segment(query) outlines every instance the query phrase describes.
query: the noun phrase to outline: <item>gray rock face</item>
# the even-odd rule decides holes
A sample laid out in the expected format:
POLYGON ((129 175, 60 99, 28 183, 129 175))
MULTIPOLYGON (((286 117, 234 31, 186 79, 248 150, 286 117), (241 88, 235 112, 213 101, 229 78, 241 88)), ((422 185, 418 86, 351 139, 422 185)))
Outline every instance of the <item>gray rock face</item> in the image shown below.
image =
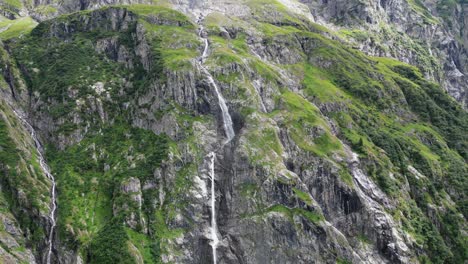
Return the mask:
POLYGON ((22 248, 24 245, 24 236, 23 231, 19 228, 17 223, 13 216, 1 213, 0 216, 0 228, 5 231, 0 231, 0 261, 3 263, 16 263, 20 261, 31 263, 36 263, 34 256, 30 249, 26 249, 22 248))
POLYGON ((428 78, 440 83, 464 108, 468 108, 468 49, 466 20, 468 5, 463 2, 454 4, 448 17, 442 19, 436 8, 440 1, 427 0, 420 2, 424 5, 404 0, 386 1, 343 1, 337 0, 330 1, 300 0, 309 7, 312 15, 318 23, 344 30, 361 30, 368 33, 358 36, 352 36, 353 40, 361 50, 373 56, 392 57, 421 68, 428 78), (400 35, 395 35, 396 31, 400 35))
POLYGON ((132 177, 127 180, 121 184, 118 196, 120 201, 115 202, 113 206, 113 213, 115 217, 121 214, 125 214, 125 222, 127 226, 133 229, 137 229, 137 227, 145 227, 145 221, 142 214, 142 205, 143 201, 142 196, 142 192, 140 180, 132 177))

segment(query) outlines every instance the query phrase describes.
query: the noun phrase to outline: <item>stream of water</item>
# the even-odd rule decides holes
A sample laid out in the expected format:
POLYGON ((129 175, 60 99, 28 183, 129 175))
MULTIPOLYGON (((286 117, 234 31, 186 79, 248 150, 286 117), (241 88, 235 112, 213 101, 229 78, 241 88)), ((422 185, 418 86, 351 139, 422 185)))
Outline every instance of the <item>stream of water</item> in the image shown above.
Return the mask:
POLYGON ((216 208, 216 200, 215 177, 214 164, 216 156, 215 152, 211 152, 208 156, 210 161, 209 166, 209 174, 211 182, 211 203, 210 201, 211 209, 211 225, 210 230, 212 251, 213 259, 213 263, 216 264, 217 262, 217 247, 219 243, 219 239, 217 233, 216 208))
POLYGON ((203 64, 205 60, 208 55, 209 43, 207 38, 202 35, 203 30, 201 27, 199 36, 205 41, 205 46, 203 54, 200 60, 200 67, 204 73, 207 77, 210 84, 215 91, 222 114, 223 124, 226 135, 226 142, 223 144, 226 144, 234 138, 235 134, 233 127, 233 123, 225 100, 220 92, 218 87, 212 76, 204 66, 203 64))
MULTIPOLYGON (((235 136, 232 119, 229 112, 226 102, 219 89, 214 79, 207 69, 203 65, 208 55, 209 47, 209 43, 208 39, 204 35, 204 30, 202 26, 200 26, 199 36, 202 38, 205 44, 203 53, 199 61, 199 65, 201 69, 206 76, 210 84, 215 91, 222 114, 223 126, 226 138, 221 147, 222 148, 232 140, 235 136)), ((216 264, 217 262, 217 249, 219 242, 218 232, 217 228, 216 211, 216 193, 215 170, 215 166, 216 152, 213 151, 208 154, 209 162, 209 177, 211 181, 211 198, 210 202, 211 210, 211 225, 210 229, 211 243, 213 259, 213 263, 216 264)))
POLYGON ((46 257, 46 264, 50 264, 50 262, 53 246, 53 234, 55 230, 56 225, 56 221, 55 216, 57 208, 56 191, 56 184, 54 176, 51 174, 49 166, 47 164, 43 155, 43 148, 40 142, 37 137, 36 133, 33 127, 26 120, 23 116, 14 110, 13 111, 15 114, 21 121, 24 125, 30 134, 34 142, 39 159, 39 163, 41 168, 46 175, 46 177, 50 180, 52 184, 51 191, 51 200, 52 202, 50 207, 49 216, 50 223, 51 225, 47 243, 48 243, 48 251, 46 257))

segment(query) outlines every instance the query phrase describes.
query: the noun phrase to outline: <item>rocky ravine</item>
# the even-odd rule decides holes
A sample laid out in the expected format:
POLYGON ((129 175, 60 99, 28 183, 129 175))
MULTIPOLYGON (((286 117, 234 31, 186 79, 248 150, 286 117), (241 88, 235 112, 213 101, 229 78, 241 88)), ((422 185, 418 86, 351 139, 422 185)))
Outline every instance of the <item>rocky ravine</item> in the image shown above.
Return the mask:
MULTIPOLYGON (((380 1, 379 5, 346 7, 350 2, 329 4, 291 1, 194 1, 113 7, 75 13, 43 22, 22 37, 5 39, 1 51, 2 87, 0 142, 2 201, 8 210, 1 216, 9 221, 0 238, 0 257, 6 262, 29 262, 46 263, 51 182, 38 167, 32 139, 13 113, 13 109, 22 109, 46 146, 46 157, 57 183, 58 213, 51 263, 426 263, 460 263, 466 260, 466 141, 467 113, 436 84, 426 80, 432 78, 445 84, 450 72, 418 63, 421 57, 403 46, 416 36, 404 32, 400 44, 389 44, 388 53, 382 53, 378 38, 371 43, 344 30, 357 26, 368 35, 383 33, 375 24, 392 21, 402 27, 391 31, 396 32, 418 19, 418 13, 408 18, 384 10, 391 4, 380 1), (418 66, 424 71, 395 60, 370 57, 353 48, 354 44, 369 55, 387 55, 418 66), (342 21, 332 19, 350 9, 357 13, 342 21), (226 133, 227 115, 232 122, 233 133, 226 133), (364 11, 370 15, 363 25, 359 18, 364 11), (217 225, 217 242, 212 232, 217 225)), ((37 3, 55 8, 49 15, 87 8, 94 9, 108 3, 80 1, 80 8, 65 3, 37 3)), ((433 60, 467 59, 454 41, 454 50, 436 49, 433 60)), ((34 8, 24 4, 21 15, 28 12, 40 20, 34 8)), ((457 76, 453 87, 465 87, 457 76)), ((400 9, 408 2, 391 2, 400 9)), ((441 34, 452 34, 442 27, 441 34)))

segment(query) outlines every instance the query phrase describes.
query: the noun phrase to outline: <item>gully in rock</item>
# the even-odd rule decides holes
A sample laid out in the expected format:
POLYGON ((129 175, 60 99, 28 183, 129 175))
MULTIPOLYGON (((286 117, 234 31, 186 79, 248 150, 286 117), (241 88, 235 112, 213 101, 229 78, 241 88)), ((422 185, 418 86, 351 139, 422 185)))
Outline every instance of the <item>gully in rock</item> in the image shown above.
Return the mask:
MULTIPOLYGON (((216 94, 218 99, 218 103, 222 113, 223 126, 226 138, 220 148, 221 149, 227 144, 235 137, 235 133, 233 127, 233 123, 226 102, 224 98, 220 92, 218 87, 212 76, 204 66, 204 62, 208 55, 209 45, 208 39, 204 35, 204 28, 200 25, 199 35, 203 40, 205 44, 203 53, 199 61, 199 66, 203 72, 207 77, 210 84, 213 88, 216 94)), ((209 177, 211 181, 211 224, 210 231, 213 262, 215 264, 217 263, 217 249, 219 242, 216 217, 216 192, 215 177, 214 164, 216 157, 216 153, 211 151, 208 155, 209 161, 209 177)), ((200 24, 203 19, 202 17, 198 22, 200 24)))
POLYGON ((19 118, 24 125, 26 129, 30 134, 34 142, 39 159, 39 163, 41 168, 46 175, 52 182, 51 193, 51 197, 52 203, 50 209, 49 215, 50 225, 50 229, 47 244, 48 242, 48 249, 46 257, 46 264, 50 264, 53 246, 53 237, 56 225, 56 212, 57 208, 56 189, 56 184, 54 176, 52 175, 43 155, 43 148, 41 144, 36 135, 34 128, 28 123, 24 117, 17 112, 18 111, 13 110, 14 114, 19 118))

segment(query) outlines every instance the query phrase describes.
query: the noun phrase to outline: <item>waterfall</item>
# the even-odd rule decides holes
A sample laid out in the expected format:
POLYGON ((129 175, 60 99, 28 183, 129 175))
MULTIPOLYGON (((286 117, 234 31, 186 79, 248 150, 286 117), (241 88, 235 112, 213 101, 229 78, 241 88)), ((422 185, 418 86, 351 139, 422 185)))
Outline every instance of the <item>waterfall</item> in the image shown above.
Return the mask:
POLYGON ((205 45, 203 53, 200 59, 200 67, 205 75, 206 75, 208 80, 210 84, 213 88, 217 96, 218 102, 221 109, 224 129, 226 134, 227 139, 224 144, 226 144, 234 138, 235 134, 233 127, 233 123, 226 102, 224 98, 220 92, 218 87, 212 76, 203 64, 208 55, 209 43, 207 38, 203 36, 203 27, 201 27, 199 35, 204 41, 205 45))
POLYGON ((209 174, 211 181, 211 226, 210 231, 212 242, 211 241, 213 259, 213 263, 216 264, 217 262, 217 252, 216 250, 219 243, 219 239, 217 233, 216 209, 216 204, 215 181, 215 177, 214 164, 216 155, 214 151, 209 154, 210 163, 209 168, 209 174))
POLYGON ((228 143, 234 138, 235 134, 233 127, 233 123, 227 106, 225 100, 219 90, 218 87, 210 73, 209 73, 203 65, 201 65, 201 68, 207 76, 208 79, 210 83, 213 87, 217 95, 219 105, 221 109, 222 114, 223 124, 226 135, 226 140, 224 143, 224 145, 228 143))
MULTIPOLYGON (((203 39, 205 45, 202 56, 199 60, 199 66, 207 78, 210 84, 213 88, 217 96, 219 106, 221 110, 224 130, 226 138, 221 147, 222 148, 231 141, 235 136, 232 119, 229 112, 226 102, 212 76, 207 69, 203 65, 208 55, 209 45, 208 39, 204 35, 204 30, 203 26, 200 26, 199 37, 203 39)), ((208 154, 209 162, 209 177, 211 181, 211 197, 210 201, 211 213, 211 223, 210 232, 213 262, 215 264, 217 263, 217 249, 219 242, 216 215, 216 195, 215 170, 215 165, 216 153, 213 151, 208 154)), ((202 18, 200 18, 199 23, 200 25, 202 18)))
POLYGON ((52 182, 51 193, 51 197, 52 203, 50 208, 49 217, 50 222, 51 226, 48 238, 48 251, 46 257, 46 264, 50 264, 50 260, 52 252, 53 246, 53 235, 56 225, 55 214, 57 209, 56 190, 56 184, 54 176, 52 175, 43 155, 43 148, 41 144, 36 135, 34 128, 28 123, 24 117, 14 110, 13 109, 14 114, 19 118, 26 128, 30 134, 34 142, 39 159, 39 164, 41 168, 46 175, 52 182))

